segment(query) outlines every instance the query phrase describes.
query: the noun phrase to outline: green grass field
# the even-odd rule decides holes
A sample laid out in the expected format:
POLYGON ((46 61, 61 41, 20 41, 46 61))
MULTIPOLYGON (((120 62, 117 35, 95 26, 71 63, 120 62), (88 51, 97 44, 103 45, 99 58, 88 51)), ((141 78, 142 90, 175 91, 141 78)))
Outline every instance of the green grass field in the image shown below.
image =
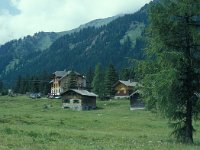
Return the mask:
POLYGON ((4 97, 0 96, 0 150, 59 150, 118 150, 169 150, 173 149, 178 150, 196 150, 200 149, 200 122, 195 122, 195 128, 198 130, 194 136, 195 144, 193 145, 187 145, 176 143, 172 137, 170 137, 170 130, 167 124, 167 120, 161 118, 160 116, 144 110, 129 111, 129 100, 111 101, 98 101, 97 104, 99 108, 98 110, 88 111, 74 111, 65 109, 61 109, 61 104, 60 100, 53 100, 45 99, 33 100, 27 97, 20 96, 18 97, 4 97))

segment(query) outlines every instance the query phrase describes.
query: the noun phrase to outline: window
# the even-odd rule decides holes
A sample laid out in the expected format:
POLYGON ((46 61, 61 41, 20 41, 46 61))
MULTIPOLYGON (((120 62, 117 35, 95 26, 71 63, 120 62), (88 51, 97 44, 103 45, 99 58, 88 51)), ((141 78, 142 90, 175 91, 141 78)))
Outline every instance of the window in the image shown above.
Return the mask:
POLYGON ((64 102, 65 103, 70 103, 70 100, 69 99, 65 99, 64 102))
POLYGON ((79 100, 73 100, 73 103, 79 103, 79 100))

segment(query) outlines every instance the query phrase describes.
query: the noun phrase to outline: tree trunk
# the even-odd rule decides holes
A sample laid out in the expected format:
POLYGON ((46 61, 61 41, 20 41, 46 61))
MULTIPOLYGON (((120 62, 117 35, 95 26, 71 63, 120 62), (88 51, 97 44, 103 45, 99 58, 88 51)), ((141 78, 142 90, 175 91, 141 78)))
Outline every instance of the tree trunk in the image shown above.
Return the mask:
POLYGON ((193 133, 192 118, 192 101, 191 97, 190 97, 187 102, 186 115, 186 121, 185 123, 186 127, 185 132, 185 136, 184 143, 193 143, 193 133))
POLYGON ((186 81, 185 86, 187 90, 186 93, 187 91, 186 97, 187 101, 186 108, 186 118, 185 127, 186 125, 185 133, 185 137, 184 142, 187 143, 193 143, 193 132, 192 119, 193 105, 192 98, 194 93, 193 92, 193 84, 192 86, 193 74, 192 64, 191 53, 191 42, 192 38, 190 34, 189 23, 190 25, 190 18, 188 14, 186 12, 185 21, 186 25, 185 29, 186 33, 186 47, 185 56, 187 60, 186 81))

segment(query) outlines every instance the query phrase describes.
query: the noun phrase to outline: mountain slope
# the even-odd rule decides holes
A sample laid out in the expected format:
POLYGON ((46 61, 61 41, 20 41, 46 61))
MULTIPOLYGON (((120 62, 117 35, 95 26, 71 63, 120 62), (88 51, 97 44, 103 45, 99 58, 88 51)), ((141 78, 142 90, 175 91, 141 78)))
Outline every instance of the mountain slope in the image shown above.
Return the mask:
MULTIPOLYGON (((16 47, 18 47, 20 42, 16 41, 14 43, 15 45, 11 48, 11 52, 14 48, 15 52, 16 58, 9 55, 11 61, 7 62, 2 60, 2 63, 6 63, 10 65, 8 69, 2 68, 0 69, 5 70, 1 74, 2 78, 7 80, 16 78, 17 75, 36 74, 44 71, 51 72, 56 70, 71 69, 79 70, 81 72, 85 72, 89 69, 87 68, 94 67, 97 63, 101 63, 104 67, 111 63, 120 68, 128 66, 128 58, 142 59, 143 55, 142 48, 144 47, 143 36, 143 32, 147 23, 146 6, 139 11, 133 14, 126 15, 118 18, 105 25, 99 27, 95 27, 87 26, 79 31, 70 33, 63 36, 52 33, 49 44, 42 44, 42 40, 40 40, 35 44, 30 47, 30 52, 26 52, 20 49, 16 51, 16 47), (17 60, 22 57, 23 59, 17 60), (52 43, 50 46, 51 41, 52 43)), ((8 49, 5 44, 0 49, 0 57, 2 57, 2 51, 8 49)), ((48 43, 45 37, 46 41, 43 43, 48 43)), ((32 40, 28 40, 27 43, 28 43, 32 40)))
POLYGON ((79 27, 68 31, 60 32, 57 34, 63 35, 70 34, 76 32, 78 32, 82 29, 90 27, 94 27, 98 28, 100 27, 108 24, 114 20, 122 16, 125 16, 123 15, 118 15, 116 16, 111 17, 100 19, 96 19, 89 22, 85 24, 79 26, 79 27))
POLYGON ((30 58, 30 57, 38 54, 39 53, 40 53, 46 49, 59 37, 61 37, 59 35, 53 32, 41 32, 34 34, 34 36, 28 36, 18 40, 13 40, 5 44, 0 47, 0 75, 5 74, 9 71, 15 68, 15 66, 16 66, 21 63, 26 59, 30 58))

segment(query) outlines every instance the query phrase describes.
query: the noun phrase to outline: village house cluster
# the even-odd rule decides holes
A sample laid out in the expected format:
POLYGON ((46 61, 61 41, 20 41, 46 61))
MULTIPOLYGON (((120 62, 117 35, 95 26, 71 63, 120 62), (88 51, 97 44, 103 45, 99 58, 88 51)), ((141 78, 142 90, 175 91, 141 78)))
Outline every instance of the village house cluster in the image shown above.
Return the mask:
MULTIPOLYGON (((77 72, 74 72, 76 85, 76 88, 71 89, 70 87, 69 89, 70 79, 70 73, 73 71, 69 71, 63 70, 65 71, 57 71, 52 74, 52 77, 50 82, 51 84, 51 96, 56 97, 61 97, 62 99, 62 108, 67 108, 75 110, 88 110, 97 108, 96 104, 96 100, 98 96, 94 93, 90 92, 86 90, 86 77, 77 72)), ((132 80, 125 81, 119 80, 113 85, 114 91, 115 89, 115 94, 114 98, 117 99, 126 98, 130 99, 130 105, 131 107, 135 107, 139 106, 143 107, 143 105, 139 100, 138 102, 139 97, 139 93, 136 89, 139 83, 135 82, 130 81, 132 80)))

